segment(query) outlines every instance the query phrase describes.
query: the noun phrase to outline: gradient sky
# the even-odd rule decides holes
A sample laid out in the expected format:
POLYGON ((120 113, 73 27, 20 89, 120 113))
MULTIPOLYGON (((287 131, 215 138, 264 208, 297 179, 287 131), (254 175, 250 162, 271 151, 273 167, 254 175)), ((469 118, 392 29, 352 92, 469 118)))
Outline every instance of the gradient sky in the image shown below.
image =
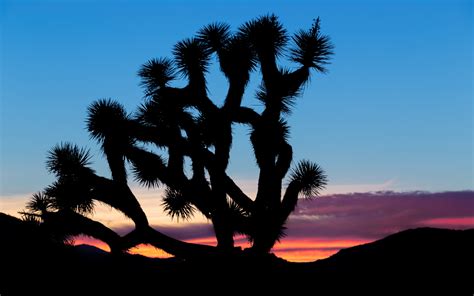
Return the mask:
MULTIPOLYGON (((386 192, 334 194, 311 200, 301 200, 295 212, 291 215, 287 224, 286 237, 274 247, 273 252, 279 256, 292 261, 310 261, 327 257, 341 249, 377 240, 402 230, 420 227, 432 227, 456 229, 474 228, 474 191, 440 192, 436 193, 424 192, 386 192)), ((191 242, 215 245, 216 241, 213 234, 212 226, 203 219, 196 219, 191 223, 171 223, 149 205, 157 201, 155 197, 142 192, 141 199, 150 218, 150 223, 163 232, 173 237, 191 242)), ((121 234, 125 234, 133 229, 133 223, 109 207, 99 207, 94 218, 114 229, 121 234)), ((167 255, 151 246, 141 245, 132 252, 158 257, 167 255)), ((75 244, 91 243, 103 249, 109 249, 104 243, 85 237, 77 237, 75 244)), ((236 243, 241 246, 249 246, 245 238, 236 238, 236 243)))
MULTIPOLYGON (((0 194, 3 212, 32 192, 41 190, 54 179, 44 169, 45 155, 49 148, 62 141, 70 141, 89 148, 94 155, 94 166, 100 174, 109 175, 98 146, 88 138, 84 122, 87 107, 94 99, 111 97, 124 104, 131 113, 144 98, 136 73, 141 64, 153 57, 171 56, 171 49, 177 41, 191 36, 202 26, 215 21, 227 21, 234 29, 244 22, 267 13, 276 13, 290 33, 310 26, 314 18, 321 16, 323 32, 332 38, 336 53, 327 75, 315 74, 289 120, 292 126, 291 141, 294 146, 295 160, 306 158, 316 161, 327 171, 330 182, 326 193, 359 192, 378 190, 408 191, 413 190, 442 191, 473 190, 473 64, 473 1, 448 0, 444 1, 298 1, 112 1, 74 0, 52 1, 2 0, 0 4, 1 49, 0 74, 0 194)), ((239 183, 253 190, 257 173, 245 128, 236 128, 236 137, 229 170, 239 183)), ((210 96, 220 102, 227 90, 224 78, 215 71, 208 76, 210 96)), ((245 105, 260 108, 250 89, 244 100, 245 105)))
MULTIPOLYGON (((87 106, 95 99, 109 97, 119 100, 131 111, 142 101, 143 94, 136 73, 140 65, 152 57, 169 56, 173 45, 183 38, 190 37, 202 26, 214 21, 226 21, 235 28, 243 22, 269 12, 275 12, 290 32, 309 27, 314 17, 321 16, 323 32, 330 35, 337 49, 328 75, 314 75, 290 120, 296 159, 309 158, 321 164, 327 171, 331 184, 379 184, 392 180, 394 189, 452 190, 473 188, 472 27, 472 1, 301 1, 50 1, 2 0, 1 5, 2 48, 1 82, 1 195, 38 191, 53 179, 44 170, 45 152, 60 141, 72 141, 91 148, 100 172, 107 174, 99 150, 86 133, 84 121, 87 106)), ((231 165, 231 172, 240 179, 254 179, 256 172, 244 129, 239 129, 231 165)), ((211 96, 221 101, 226 89, 222 76, 214 73, 209 77, 211 96)), ((250 106, 258 105, 249 91, 243 103, 250 106)))

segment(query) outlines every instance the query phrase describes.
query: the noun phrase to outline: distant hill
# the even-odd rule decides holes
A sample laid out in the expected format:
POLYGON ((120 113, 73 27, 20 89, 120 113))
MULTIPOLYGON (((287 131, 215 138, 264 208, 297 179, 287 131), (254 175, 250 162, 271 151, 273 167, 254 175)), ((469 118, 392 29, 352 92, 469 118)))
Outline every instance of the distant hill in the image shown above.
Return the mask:
POLYGON ((108 254, 108 252, 94 246, 93 246, 86 244, 79 244, 81 245, 76 245, 75 247, 78 252, 83 254, 87 256, 103 256, 108 254))
POLYGON ((73 247, 54 243, 37 226, 23 222, 13 217, 0 213, 0 292, 1 296, 12 295, 80 294, 85 295, 119 292, 132 288, 135 295, 141 295, 148 291, 164 292, 171 289, 180 295, 186 292, 199 292, 220 291, 224 294, 231 292, 249 293, 262 290, 264 294, 281 293, 283 289, 291 289, 291 295, 308 292, 317 295, 375 295, 474 295, 474 230, 456 230, 421 228, 402 231, 375 242, 342 250, 329 258, 309 263, 291 263, 273 256, 265 258, 251 258, 247 255, 219 260, 188 262, 174 258, 166 259, 154 259, 136 255, 115 256, 92 246, 84 245, 73 247), (228 287, 222 290, 218 286, 228 287))
POLYGON ((312 274, 314 278, 326 278, 330 283, 335 278, 344 279, 344 283, 352 283, 352 287, 341 285, 337 288, 344 292, 357 291, 373 294, 381 292, 379 287, 383 287, 392 293, 396 292, 402 295, 413 295, 416 290, 418 295, 474 295, 474 229, 464 230, 456 230, 429 228, 418 228, 403 231, 374 242, 341 250, 331 257, 311 263, 299 267, 303 273, 312 274))

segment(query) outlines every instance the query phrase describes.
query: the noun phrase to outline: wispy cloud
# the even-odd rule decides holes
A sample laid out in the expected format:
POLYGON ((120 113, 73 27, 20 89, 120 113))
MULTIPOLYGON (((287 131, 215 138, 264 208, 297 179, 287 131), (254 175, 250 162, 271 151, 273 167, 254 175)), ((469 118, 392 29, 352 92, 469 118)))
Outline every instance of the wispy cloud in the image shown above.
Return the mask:
MULTIPOLYGON (((340 194, 329 195, 310 200, 301 200, 296 210, 291 216, 287 225, 287 237, 274 247, 274 252, 278 255, 289 260, 298 261, 309 261, 329 256, 341 249, 372 241, 405 229, 421 227, 434 227, 464 229, 474 227, 474 191, 442 192, 435 193, 425 192, 407 192, 401 193, 385 191, 379 192, 340 194)), ((161 231, 171 236, 196 243, 215 244, 211 225, 207 223, 197 223, 190 225, 154 225, 161 231)), ((239 245, 246 246, 245 240, 241 239, 237 240, 239 245)), ((120 229, 124 231, 129 229, 120 229)))
POLYGON ((329 184, 323 192, 325 195, 334 194, 342 194, 358 192, 370 192, 383 191, 396 190, 397 184, 397 179, 390 179, 380 183, 376 183, 354 184, 329 184))
MULTIPOLYGON (((142 187, 137 184, 132 184, 131 189, 137 197, 151 223, 158 225, 166 225, 175 224, 175 222, 165 215, 161 206, 161 198, 164 193, 164 188, 152 188, 150 189, 142 187)), ((391 179, 381 183, 355 184, 340 184, 330 185, 323 191, 323 195, 358 192, 363 192, 387 190, 394 190, 396 186, 396 179, 391 179)), ((94 212, 94 219, 98 220, 110 227, 114 227, 133 226, 132 222, 122 214, 103 204, 97 203, 94 212)), ((24 209, 26 203, 33 193, 20 194, 0 196, 0 211, 15 216, 19 216, 17 212, 24 209)), ((244 179, 240 178, 235 181, 247 195, 254 199, 257 191, 257 181, 252 179, 244 179)), ((204 218, 198 214, 194 217, 193 222, 200 223, 206 222, 204 218)))
POLYGON ((437 193, 421 192, 408 192, 404 193, 388 192, 340 194, 326 196, 311 200, 302 200, 295 212, 290 218, 288 225, 288 237, 356 237, 370 239, 377 239, 389 234, 405 229, 426 226, 449 228, 469 228, 474 227, 474 191, 460 191, 458 192, 441 192, 437 193))
MULTIPOLYGON (((474 191, 442 192, 435 193, 425 192, 409 192, 399 193, 389 192, 358 193, 329 195, 310 200, 301 200, 295 212, 291 215, 287 225, 287 237, 292 238, 317 239, 337 238, 341 239, 348 238, 352 240, 357 238, 365 240, 377 239, 395 232, 410 228, 430 226, 435 227, 464 229, 474 227, 474 191)), ((187 240, 207 237, 212 234, 212 226, 205 222, 191 224, 153 225, 163 232, 181 239, 187 240)))
MULTIPOLYGON (((275 254, 294 261, 307 261, 327 257, 340 249, 375 240, 401 230, 419 227, 434 227, 459 229, 474 228, 474 191, 440 192, 404 192, 380 191, 380 192, 333 194, 310 200, 301 200, 297 208, 287 223, 287 237, 274 247, 275 254)), ((209 244, 215 244, 212 225, 199 215, 191 222, 177 223, 165 215, 160 206, 160 192, 134 189, 153 226, 164 233, 181 240, 209 244)), ((124 234, 133 228, 133 223, 118 212, 105 205, 98 205, 93 218, 98 220, 122 234, 124 234)), ((2 197, 0 211, 14 214, 23 207, 29 195, 2 197)), ((133 251, 153 256, 153 247, 141 246, 133 251)), ((245 239, 239 238, 238 245, 247 246, 245 239)), ((382 187, 389 187, 394 182, 388 181, 382 187)), ((80 238, 77 243, 90 242, 80 238)), ((163 253, 157 252, 157 256, 163 253)))

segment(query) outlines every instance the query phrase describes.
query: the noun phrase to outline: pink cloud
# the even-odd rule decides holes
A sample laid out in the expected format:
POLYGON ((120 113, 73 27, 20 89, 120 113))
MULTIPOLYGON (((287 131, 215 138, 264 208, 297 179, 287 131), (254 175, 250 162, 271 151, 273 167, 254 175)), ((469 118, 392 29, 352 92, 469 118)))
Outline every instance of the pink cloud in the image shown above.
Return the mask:
MULTIPOLYGON (((392 192, 382 192, 339 194, 329 195, 310 200, 301 200, 295 212, 291 215, 287 225, 287 238, 282 240, 283 244, 290 238, 309 239, 321 238, 325 240, 338 238, 371 240, 378 239, 395 232, 410 228, 423 227, 432 227, 465 229, 474 227, 474 191, 441 192, 435 193, 417 191, 400 193, 392 192)), ((195 223, 172 226, 154 226, 159 230, 166 234, 181 240, 194 241, 206 240, 214 243, 212 225, 207 223, 195 223)), ((127 228, 121 229, 115 229, 120 233, 125 233, 131 229, 127 228)))
MULTIPOLYGON (((279 256, 292 261, 311 261, 329 256, 341 249, 365 243, 382 238, 392 233, 411 228, 424 227, 432 227, 461 229, 474 228, 474 191, 432 193, 426 192, 407 192, 403 193, 387 192, 340 194, 329 195, 310 200, 301 200, 297 208, 290 218, 287 224, 287 236, 274 247, 274 252, 279 256)), ((204 223, 195 223, 173 226, 154 226, 159 230, 175 238, 191 242, 212 245, 217 244, 213 235, 212 225, 204 223)), ((249 247, 244 237, 236 237, 236 244, 243 247, 249 247)), ((151 256, 153 249, 139 249, 135 252, 151 256)), ((131 229, 123 228, 117 230, 121 233, 125 233, 131 229)))
POLYGON ((420 192, 409 192, 403 193, 387 192, 340 194, 326 196, 311 200, 305 200, 300 202, 298 207, 289 220, 287 233, 289 237, 355 237, 371 239, 378 239, 389 234, 409 228, 424 227, 432 227, 466 229, 474 227, 474 191, 460 191, 458 192, 442 192, 438 193, 420 192))
POLYGON ((439 218, 429 219, 422 222, 423 224, 428 225, 434 227, 445 227, 450 228, 465 229, 473 227, 474 223, 474 217, 470 216, 472 217, 453 217, 439 218))

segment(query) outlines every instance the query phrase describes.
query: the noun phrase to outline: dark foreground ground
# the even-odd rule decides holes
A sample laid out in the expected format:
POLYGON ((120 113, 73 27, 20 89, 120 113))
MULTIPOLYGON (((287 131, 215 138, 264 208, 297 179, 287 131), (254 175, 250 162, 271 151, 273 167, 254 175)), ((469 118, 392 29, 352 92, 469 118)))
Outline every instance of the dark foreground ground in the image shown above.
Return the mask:
POLYGON ((195 294, 200 295, 272 295, 304 295, 383 295, 474 295, 474 230, 454 230, 427 228, 412 229, 397 233, 375 242, 342 250, 329 258, 309 263, 291 263, 272 256, 264 258, 251 258, 243 255, 236 258, 220 258, 216 260, 184 261, 176 259, 152 259, 136 255, 114 256, 90 246, 66 247, 53 244, 33 226, 26 224, 15 218, 0 213, 0 295, 177 295, 195 294))

